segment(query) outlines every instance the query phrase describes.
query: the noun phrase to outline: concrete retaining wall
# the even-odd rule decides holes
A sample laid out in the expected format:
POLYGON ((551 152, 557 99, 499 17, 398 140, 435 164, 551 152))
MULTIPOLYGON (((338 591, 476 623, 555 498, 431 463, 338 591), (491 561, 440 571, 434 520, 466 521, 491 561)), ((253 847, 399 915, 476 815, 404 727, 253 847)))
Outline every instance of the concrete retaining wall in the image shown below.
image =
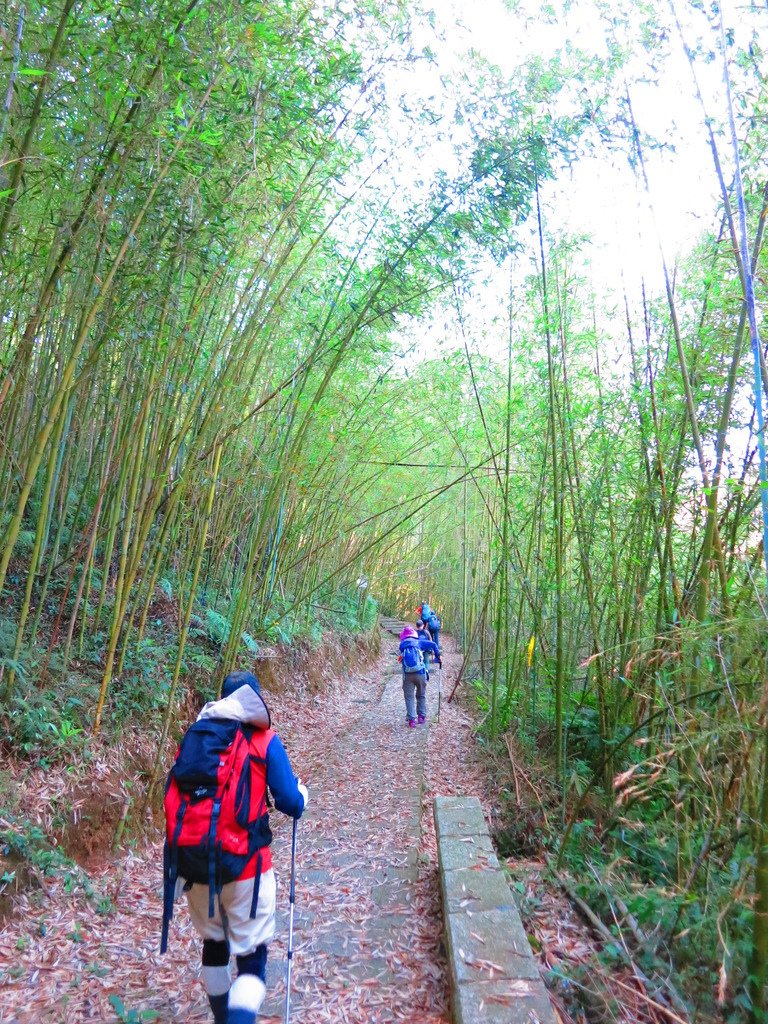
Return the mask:
POLYGON ((434 805, 441 889, 449 965, 454 1022, 461 1024, 556 1024, 556 1018, 529 944, 512 894, 494 851, 479 800, 473 797, 435 797, 434 805))

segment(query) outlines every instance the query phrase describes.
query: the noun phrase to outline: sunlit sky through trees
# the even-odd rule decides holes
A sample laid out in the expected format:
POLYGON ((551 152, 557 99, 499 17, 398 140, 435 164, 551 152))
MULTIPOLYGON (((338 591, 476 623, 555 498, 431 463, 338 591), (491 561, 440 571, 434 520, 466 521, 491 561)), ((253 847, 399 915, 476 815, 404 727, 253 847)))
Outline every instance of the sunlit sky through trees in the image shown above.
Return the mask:
MULTIPOLYGON (((706 111, 715 124, 727 182, 733 174, 730 148, 720 127, 725 120, 725 95, 718 27, 688 7, 678 11, 666 3, 652 13, 662 26, 644 49, 641 22, 650 11, 609 9, 591 2, 505 3, 501 0, 451 0, 435 9, 432 28, 423 23, 416 47, 429 47, 430 60, 392 70, 389 89, 411 104, 430 101, 443 119, 430 146, 413 154, 398 150, 397 173, 410 179, 418 170, 449 165, 460 126, 451 123, 458 79, 465 73, 478 82, 470 63, 491 63, 506 77, 527 60, 583 51, 595 67, 607 61, 609 33, 628 56, 613 80, 616 102, 628 83, 638 128, 652 143, 645 150, 650 192, 647 196, 629 161, 629 131, 622 140, 592 138, 569 166, 560 166, 556 180, 543 183, 542 200, 545 231, 549 239, 580 239, 582 271, 607 314, 618 310, 617 334, 623 331, 623 294, 626 289, 630 304, 636 311, 643 283, 649 295, 663 293, 660 244, 670 268, 687 255, 704 234, 718 231, 719 188, 707 139, 704 114, 696 96, 692 75, 674 19, 679 16, 686 43, 708 53, 697 62, 696 71, 706 111)), ((484 258, 465 293, 465 323, 488 354, 501 354, 506 348, 506 320, 509 303, 510 262, 498 268, 484 258)), ((722 9, 726 36, 743 45, 768 28, 768 11, 728 4, 722 9)), ((423 351, 425 330, 429 336, 428 349, 456 347, 456 318, 438 311, 431 326, 418 322, 407 342, 409 350, 423 351)), ((516 231, 521 248, 512 259, 511 279, 518 287, 534 269, 538 243, 534 216, 516 231)))

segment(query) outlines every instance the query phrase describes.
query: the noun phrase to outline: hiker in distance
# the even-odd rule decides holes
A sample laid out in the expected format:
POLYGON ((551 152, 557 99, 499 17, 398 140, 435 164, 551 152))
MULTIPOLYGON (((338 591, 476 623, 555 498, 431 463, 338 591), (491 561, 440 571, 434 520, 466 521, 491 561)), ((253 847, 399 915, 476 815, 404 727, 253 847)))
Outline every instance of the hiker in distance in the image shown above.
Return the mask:
POLYGON ((433 653, 438 665, 442 665, 440 653, 437 644, 423 636, 419 635, 413 627, 407 625, 400 634, 399 657, 403 671, 403 689, 409 728, 415 728, 417 724, 423 724, 426 720, 426 690, 427 674, 424 653, 433 653))
POLYGON ((418 618, 416 621, 416 629, 419 636, 424 636, 426 639, 431 640, 433 639, 429 630, 422 619, 418 618))
POLYGON ((435 612, 425 600, 417 610, 417 615, 422 619, 430 634, 433 641, 439 646, 439 633, 441 626, 441 621, 435 612))
POLYGON ((165 799, 166 833, 164 856, 164 904, 161 952, 165 952, 174 899, 180 889, 185 893, 193 925, 202 939, 202 980, 216 1024, 254 1024, 266 994, 267 948, 275 933, 276 885, 269 848, 272 838, 267 810, 268 790, 278 810, 297 820, 308 803, 308 791, 294 775, 287 753, 271 725, 270 713, 254 674, 238 670, 225 677, 220 699, 206 704, 182 740, 169 777, 165 799), (233 954, 237 961, 237 979, 232 983, 229 962, 233 954))
MULTIPOLYGON (((432 641, 433 639, 429 630, 424 623, 422 619, 416 619, 416 629, 419 638, 425 638, 428 640, 432 641)), ((423 652, 425 664, 425 677, 427 682, 429 682, 430 676, 430 663, 431 655, 429 651, 425 651, 423 652)))

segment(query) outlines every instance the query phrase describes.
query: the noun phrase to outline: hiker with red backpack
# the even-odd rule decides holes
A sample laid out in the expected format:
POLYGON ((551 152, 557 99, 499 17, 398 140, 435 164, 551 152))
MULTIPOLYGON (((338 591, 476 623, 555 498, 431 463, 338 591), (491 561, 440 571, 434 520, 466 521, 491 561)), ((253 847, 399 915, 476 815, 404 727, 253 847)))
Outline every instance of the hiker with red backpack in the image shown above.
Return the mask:
POLYGON ((423 724, 426 720, 426 692, 427 672, 424 654, 433 653, 438 665, 442 665, 440 651, 436 643, 417 633, 416 629, 407 625, 400 634, 399 657, 403 672, 403 689, 409 728, 415 728, 417 724, 423 724))
POLYGON ((164 904, 161 952, 165 952, 174 899, 179 888, 186 894, 191 921, 202 940, 202 978, 215 1024, 254 1024, 266 994, 267 947, 274 935, 276 885, 269 847, 272 838, 267 811, 270 793, 278 810, 295 820, 301 816, 308 801, 308 791, 294 775, 286 751, 271 725, 270 713, 253 673, 238 671, 225 677, 220 699, 207 703, 183 738, 169 776, 165 802, 167 836, 164 853, 164 904), (230 957, 236 956, 238 972, 235 982, 231 982, 230 957))

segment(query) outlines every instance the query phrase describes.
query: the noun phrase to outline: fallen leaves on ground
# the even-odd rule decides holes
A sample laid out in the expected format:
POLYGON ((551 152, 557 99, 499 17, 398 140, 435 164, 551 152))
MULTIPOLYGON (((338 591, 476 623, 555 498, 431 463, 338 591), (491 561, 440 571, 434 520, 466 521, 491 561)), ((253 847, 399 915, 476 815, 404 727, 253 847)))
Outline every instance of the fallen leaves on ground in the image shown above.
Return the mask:
MULTIPOLYGON (((476 793, 489 806, 481 771, 473 756, 472 720, 458 705, 442 704, 440 724, 425 730, 407 730, 391 653, 385 644, 384 654, 349 679, 332 681, 320 694, 271 695, 273 717, 298 773, 310 786, 312 804, 300 826, 294 969, 294 1024, 325 1021, 373 1024, 394 1021, 448 1024, 449 1008, 432 811, 433 794, 476 793), (388 679, 390 685, 382 702, 382 687, 388 679)), ((0 1007, 0 1023, 116 1021, 115 996, 129 1013, 160 1022, 206 1023, 210 1016, 199 979, 200 944, 182 905, 175 910, 168 955, 158 954, 161 907, 161 836, 155 829, 137 849, 104 860, 90 875, 89 892, 77 878, 46 878, 46 888, 18 895, 14 913, 0 929, 0 961, 4 969, 0 1007)), ((264 1020, 279 1020, 286 933, 284 925, 290 864, 290 822, 274 813, 274 853, 283 921, 270 952, 271 994, 264 1020)), ((120 751, 105 752, 104 770, 112 783, 120 751)), ((448 653, 446 683, 458 666, 458 656, 448 653)), ((64 779, 48 779, 51 795, 64 786, 64 779)), ((430 683, 430 713, 436 712, 436 687, 430 683)))

